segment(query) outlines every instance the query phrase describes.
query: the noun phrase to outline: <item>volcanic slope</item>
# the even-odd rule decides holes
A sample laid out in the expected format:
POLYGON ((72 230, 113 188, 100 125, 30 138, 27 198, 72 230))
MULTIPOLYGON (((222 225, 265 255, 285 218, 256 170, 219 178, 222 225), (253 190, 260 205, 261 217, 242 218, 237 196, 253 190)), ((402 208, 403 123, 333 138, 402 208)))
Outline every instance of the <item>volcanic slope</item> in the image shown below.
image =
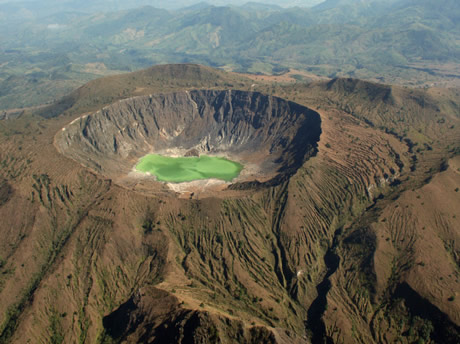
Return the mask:
POLYGON ((459 333, 459 220, 460 154, 459 92, 455 90, 414 90, 343 79, 307 84, 286 85, 262 83, 196 65, 170 65, 90 82, 53 106, 9 120, 0 120, 0 239, 0 322, 0 342, 160 343, 311 343, 329 342, 348 343, 415 342, 458 343, 459 333), (289 101, 314 111, 321 117, 321 134, 316 153, 303 158, 297 168, 274 185, 248 184, 245 192, 233 192, 230 197, 203 197, 199 199, 180 199, 173 194, 147 195, 120 184, 113 178, 55 150, 55 136, 83 115, 97 112, 120 99, 155 94, 222 92, 227 95, 230 89, 289 101))

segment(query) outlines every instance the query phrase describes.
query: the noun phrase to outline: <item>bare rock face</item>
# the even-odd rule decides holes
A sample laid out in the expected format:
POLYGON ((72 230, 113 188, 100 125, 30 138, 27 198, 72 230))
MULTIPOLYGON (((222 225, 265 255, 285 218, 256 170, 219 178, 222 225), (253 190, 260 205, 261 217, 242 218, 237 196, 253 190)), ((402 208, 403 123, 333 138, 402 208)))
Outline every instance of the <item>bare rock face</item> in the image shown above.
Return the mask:
POLYGON ((312 110, 292 102, 254 92, 234 91, 217 91, 201 90, 137 97, 123 100, 106 107, 95 113, 83 116, 75 120, 59 132, 56 138, 56 147, 65 155, 98 172, 115 179, 130 172, 141 157, 149 153, 155 153, 174 156, 183 156, 188 153, 224 156, 255 168, 252 174, 243 174, 239 181, 250 182, 255 180, 273 183, 295 172, 303 162, 315 153, 321 130, 320 116, 312 110))

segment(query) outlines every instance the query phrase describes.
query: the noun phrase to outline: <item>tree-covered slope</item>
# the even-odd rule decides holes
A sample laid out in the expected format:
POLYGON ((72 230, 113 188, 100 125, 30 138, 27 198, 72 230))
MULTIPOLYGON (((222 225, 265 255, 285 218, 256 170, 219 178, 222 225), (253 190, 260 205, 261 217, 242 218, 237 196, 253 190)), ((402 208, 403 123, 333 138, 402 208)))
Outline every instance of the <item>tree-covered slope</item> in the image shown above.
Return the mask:
POLYGON ((455 84, 458 80, 458 65, 460 61, 460 47, 458 43, 460 12, 458 2, 447 0, 438 2, 401 0, 392 2, 376 1, 329 1, 312 8, 287 8, 251 5, 222 7, 206 5, 178 10, 157 9, 149 6, 116 12, 103 11, 91 15, 82 10, 68 9, 52 14, 27 17, 20 24, 10 25, 6 21, 0 27, 2 42, 0 53, 0 81, 3 85, 0 97, 0 108, 28 106, 51 101, 92 78, 122 71, 130 71, 160 63, 194 62, 237 71, 271 74, 293 68, 310 71, 325 76, 350 76, 403 84, 424 85, 436 82, 455 84), (24 93, 25 97, 11 97, 18 93, 24 93))

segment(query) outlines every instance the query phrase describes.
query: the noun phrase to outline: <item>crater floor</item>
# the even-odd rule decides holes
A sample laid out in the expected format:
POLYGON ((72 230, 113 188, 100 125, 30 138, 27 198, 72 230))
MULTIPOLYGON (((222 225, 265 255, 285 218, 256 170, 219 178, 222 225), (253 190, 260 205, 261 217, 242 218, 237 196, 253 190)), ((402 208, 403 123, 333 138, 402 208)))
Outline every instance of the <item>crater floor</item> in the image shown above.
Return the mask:
POLYGON ((206 188, 231 189, 243 189, 262 184, 274 185, 293 174, 315 152, 321 131, 321 121, 318 113, 301 105, 279 98, 252 92, 227 90, 223 91, 197 90, 137 97, 122 100, 91 114, 84 115, 74 120, 57 134, 55 142, 57 149, 63 154, 123 185, 144 190, 165 191, 172 189, 179 192, 200 190, 206 188), (237 178, 231 182, 209 180, 183 183, 174 186, 156 181, 154 177, 137 172, 135 166, 145 154, 155 154, 174 157, 196 155, 218 156, 241 163, 245 167, 237 178))

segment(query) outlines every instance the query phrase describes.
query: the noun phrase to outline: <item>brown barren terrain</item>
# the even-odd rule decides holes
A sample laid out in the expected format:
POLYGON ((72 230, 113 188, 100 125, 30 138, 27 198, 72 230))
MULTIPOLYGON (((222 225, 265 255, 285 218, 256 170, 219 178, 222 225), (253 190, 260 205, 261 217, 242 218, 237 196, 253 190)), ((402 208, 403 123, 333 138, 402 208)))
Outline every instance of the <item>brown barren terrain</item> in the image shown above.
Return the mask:
POLYGON ((457 90, 419 90, 346 79, 280 85, 194 65, 169 65, 93 81, 51 106, 0 123, 0 343, 69 342, 92 343, 319 343, 326 342, 349 343, 415 342, 458 343, 460 322, 459 283, 460 136, 459 99, 457 90), (199 199, 184 199, 171 192, 148 194, 149 184, 140 192, 101 170, 56 151, 55 136, 81 116, 97 112, 120 99, 203 89, 253 91, 293 102, 320 115, 320 135, 315 154, 303 155, 297 168, 271 184, 229 185, 229 197, 209 194, 199 199))

